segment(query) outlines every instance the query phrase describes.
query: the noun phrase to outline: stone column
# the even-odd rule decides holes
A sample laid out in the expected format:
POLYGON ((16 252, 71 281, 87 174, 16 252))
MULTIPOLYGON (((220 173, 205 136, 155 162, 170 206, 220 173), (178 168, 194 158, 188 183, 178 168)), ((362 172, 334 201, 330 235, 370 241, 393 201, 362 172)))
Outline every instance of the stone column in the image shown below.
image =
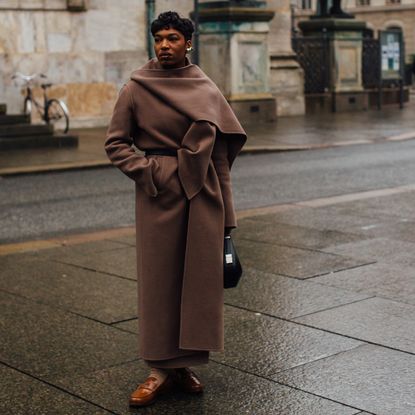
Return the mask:
POLYGON ((269 73, 268 42, 269 22, 275 14, 266 8, 266 2, 245 0, 239 1, 230 0, 207 3, 201 3, 199 16, 200 28, 200 65, 207 75, 213 79, 227 99, 239 118, 245 123, 275 120, 276 114, 275 100, 269 90, 269 73))
POLYGON ((268 6, 276 13, 270 24, 269 48, 270 52, 270 79, 269 83, 271 92, 276 99, 277 105, 277 116, 283 116, 304 114, 305 110, 304 89, 304 74, 302 69, 296 59, 296 55, 293 51, 291 45, 291 17, 290 0, 268 0, 268 6))

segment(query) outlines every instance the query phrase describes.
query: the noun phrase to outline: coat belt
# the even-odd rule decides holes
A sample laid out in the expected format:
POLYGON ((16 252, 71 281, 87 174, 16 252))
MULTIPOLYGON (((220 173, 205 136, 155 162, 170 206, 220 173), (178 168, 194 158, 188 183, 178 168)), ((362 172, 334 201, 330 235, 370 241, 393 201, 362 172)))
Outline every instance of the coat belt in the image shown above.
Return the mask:
POLYGON ((157 148, 144 150, 146 155, 158 155, 177 156, 178 162, 178 175, 188 201, 195 197, 203 187, 205 183, 209 165, 210 165, 212 153, 216 135, 216 126, 206 121, 195 121, 190 126, 183 138, 179 149, 165 148, 157 148))
POLYGON ((166 148, 162 148, 158 149, 149 149, 145 150, 145 156, 152 155, 174 156, 177 157, 177 151, 176 149, 166 148))

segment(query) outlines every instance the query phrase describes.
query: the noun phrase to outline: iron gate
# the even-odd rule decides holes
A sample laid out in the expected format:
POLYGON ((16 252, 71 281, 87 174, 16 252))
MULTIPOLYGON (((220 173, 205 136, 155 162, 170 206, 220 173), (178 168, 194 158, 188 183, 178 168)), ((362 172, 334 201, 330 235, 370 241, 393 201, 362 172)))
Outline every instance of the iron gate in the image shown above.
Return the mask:
POLYGON ((328 92, 330 89, 330 77, 329 70, 330 66, 329 57, 329 39, 321 37, 294 37, 292 40, 292 46, 297 55, 297 59, 304 71, 305 81, 304 88, 306 94, 321 93, 328 92))
MULTIPOLYGON (((292 40, 292 46, 297 55, 297 59, 304 71, 305 81, 305 94, 331 92, 330 70, 330 43, 333 39, 321 37, 294 37, 292 40)), ((380 44, 378 39, 368 38, 364 38, 362 46, 362 81, 365 89, 369 89, 378 88, 380 77, 380 44)))

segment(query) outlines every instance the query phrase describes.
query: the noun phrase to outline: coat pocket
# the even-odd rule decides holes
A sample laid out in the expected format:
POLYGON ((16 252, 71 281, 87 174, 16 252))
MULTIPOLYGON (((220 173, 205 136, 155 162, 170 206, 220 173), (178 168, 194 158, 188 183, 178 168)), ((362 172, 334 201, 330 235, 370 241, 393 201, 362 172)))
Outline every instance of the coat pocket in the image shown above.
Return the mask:
POLYGON ((156 160, 155 166, 156 166, 153 170, 152 175, 152 179, 154 184, 157 189, 157 193, 161 193, 163 191, 164 185, 163 187, 163 182, 165 174, 166 167, 162 157, 156 156, 156 160))
POLYGON ((169 193, 182 195, 183 191, 178 174, 178 162, 177 158, 168 156, 160 156, 157 160, 158 168, 154 170, 153 181, 156 187, 159 194, 169 193))

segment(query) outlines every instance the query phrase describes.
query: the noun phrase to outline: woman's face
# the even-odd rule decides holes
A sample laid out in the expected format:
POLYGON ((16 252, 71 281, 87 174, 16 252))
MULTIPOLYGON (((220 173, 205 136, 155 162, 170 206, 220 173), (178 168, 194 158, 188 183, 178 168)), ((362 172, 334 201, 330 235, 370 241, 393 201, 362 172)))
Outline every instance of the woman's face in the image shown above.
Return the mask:
POLYGON ((185 65, 185 60, 186 48, 191 46, 191 40, 186 41, 183 34, 175 29, 171 28, 167 29, 163 29, 155 33, 154 38, 154 50, 157 58, 162 67, 169 68, 177 68, 185 65))

